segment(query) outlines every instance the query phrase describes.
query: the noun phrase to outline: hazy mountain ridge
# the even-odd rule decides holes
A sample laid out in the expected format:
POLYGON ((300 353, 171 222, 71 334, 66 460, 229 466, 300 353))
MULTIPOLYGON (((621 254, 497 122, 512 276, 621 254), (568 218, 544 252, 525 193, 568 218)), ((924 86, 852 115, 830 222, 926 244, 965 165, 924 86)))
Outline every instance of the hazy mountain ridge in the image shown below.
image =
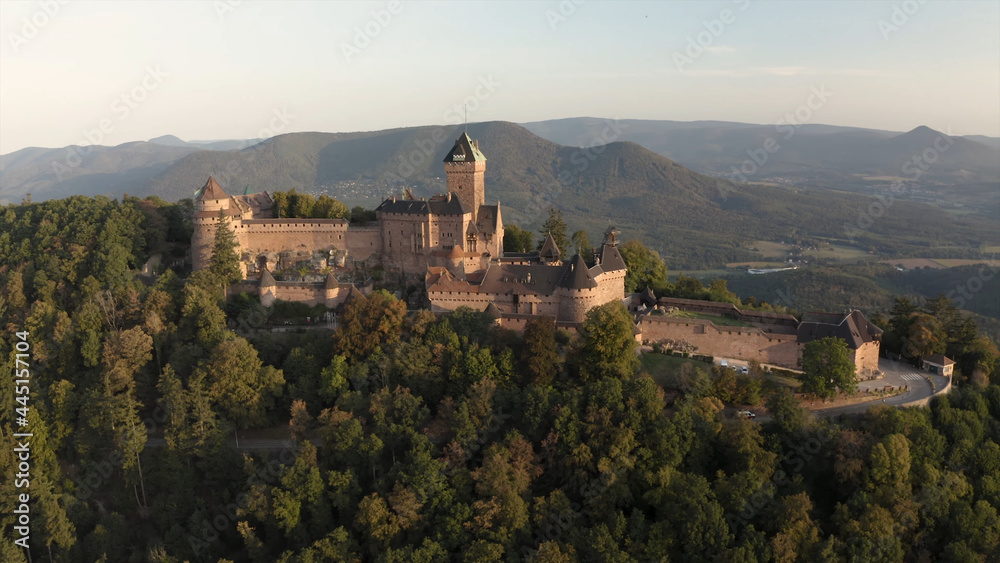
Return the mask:
MULTIPOLYGON (((934 163, 923 174, 927 179, 977 181, 1000 179, 1000 139, 985 136, 951 137, 923 126, 905 133, 859 128, 813 124, 772 126, 710 121, 702 122, 682 122, 643 120, 618 120, 622 129, 621 139, 635 142, 695 170, 726 176, 758 154, 751 180, 764 177, 813 170, 835 171, 846 174, 905 176, 904 163, 920 155, 942 137, 937 146, 947 148, 939 151, 934 163), (778 150, 766 154, 761 151, 770 138, 778 150)), ((584 117, 521 124, 527 129, 554 142, 570 146, 586 146, 599 135, 602 120, 584 117)))
MULTIPOLYGON (((591 148, 560 146, 507 121, 470 124, 468 130, 487 156, 487 201, 502 201, 504 221, 537 230, 551 206, 562 209, 571 229, 585 229, 595 237, 612 223, 625 230, 627 238, 638 237, 671 255, 671 264, 688 268, 756 258, 746 242, 801 236, 816 236, 846 240, 845 225, 856 225, 869 197, 832 190, 739 183, 700 174, 633 142, 619 141, 591 148)), ((89 173, 60 183, 83 194, 102 181, 106 193, 113 189, 139 196, 154 194, 171 201, 191 196, 213 175, 227 192, 297 190, 331 194, 351 206, 361 204, 372 207, 388 195, 410 187, 418 198, 445 191, 442 157, 464 128, 457 126, 430 126, 355 133, 295 133, 280 135, 239 151, 213 151, 137 143, 96 151, 85 162, 89 173), (125 172, 109 173, 117 153, 146 155, 158 164, 128 167, 125 172)), ((850 242, 892 253, 924 251, 942 246, 949 257, 962 248, 977 248, 996 226, 981 215, 944 216, 932 223, 919 219, 940 211, 928 205, 899 200, 893 203, 891 212, 857 233, 850 242)), ((904 150, 927 132, 919 131, 895 141, 904 150)), ((603 121, 597 134, 607 138, 612 122, 603 121)), ((823 134, 832 138, 845 132, 823 134)))

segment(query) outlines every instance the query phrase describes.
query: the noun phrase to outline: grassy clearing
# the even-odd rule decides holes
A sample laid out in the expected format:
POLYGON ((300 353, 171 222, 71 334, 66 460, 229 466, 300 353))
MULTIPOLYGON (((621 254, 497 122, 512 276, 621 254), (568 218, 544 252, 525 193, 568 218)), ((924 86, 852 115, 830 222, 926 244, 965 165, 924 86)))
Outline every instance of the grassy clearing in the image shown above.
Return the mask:
POLYGON ((778 268, 786 266, 788 265, 783 262, 736 262, 732 263, 728 263, 725 265, 729 268, 778 268))
POLYGON ((770 382, 776 386, 782 386, 791 388, 793 391, 797 391, 801 385, 801 381, 790 377, 770 373, 766 373, 764 377, 766 381, 770 382))
MULTIPOLYGON (((706 270, 697 270, 681 271, 678 273, 703 281, 707 279, 717 279, 732 275, 735 273, 731 270, 721 269, 710 269, 706 270)), ((671 274, 668 278, 671 283, 675 283, 677 279, 677 275, 671 274)))
POLYGON ((790 245, 769 241, 756 241, 753 246, 759 250, 760 254, 766 258, 783 258, 787 256, 792 247, 790 245))
POLYGON ((948 268, 960 266, 982 264, 988 262, 985 260, 953 259, 934 259, 934 261, 948 268))
POLYGON ((709 320, 719 326, 753 327, 752 324, 737 320, 710 314, 687 311, 675 311, 666 316, 679 318, 702 319, 709 320))
POLYGON ((690 364, 697 368, 704 369, 709 369, 710 365, 704 362, 689 359, 675 356, 671 356, 655 353, 647 353, 641 355, 641 364, 643 369, 653 378, 656 383, 662 387, 666 387, 670 384, 673 377, 680 373, 681 368, 685 364, 690 364))
POLYGON ((853 262, 870 257, 868 251, 855 247, 847 246, 839 244, 830 244, 829 247, 814 251, 807 251, 802 254, 806 256, 812 256, 818 258, 829 258, 841 262, 853 262))

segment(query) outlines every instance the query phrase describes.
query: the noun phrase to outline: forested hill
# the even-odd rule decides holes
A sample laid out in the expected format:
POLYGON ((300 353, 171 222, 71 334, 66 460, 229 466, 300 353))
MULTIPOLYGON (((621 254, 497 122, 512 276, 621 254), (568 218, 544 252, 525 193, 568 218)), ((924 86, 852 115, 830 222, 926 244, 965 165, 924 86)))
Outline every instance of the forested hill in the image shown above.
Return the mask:
MULTIPOLYGON (((746 248, 751 241, 822 237, 875 250, 889 256, 934 254, 940 257, 963 257, 983 243, 995 243, 996 222, 984 214, 948 214, 931 205, 902 200, 890 194, 861 195, 831 190, 734 183, 701 175, 634 143, 618 141, 622 133, 617 122, 605 121, 583 149, 553 144, 510 122, 471 123, 467 128, 488 158, 486 200, 502 202, 504 220, 536 231, 550 207, 560 208, 573 230, 585 229, 595 236, 613 222, 628 238, 639 237, 670 255, 671 268, 717 268, 724 263, 758 258, 746 248)), ((352 206, 360 204, 373 207, 386 196, 410 187, 419 198, 445 191, 442 158, 463 129, 452 125, 340 134, 322 133, 296 133, 281 135, 240 151, 201 151, 189 154, 149 178, 151 167, 145 167, 127 191, 133 195, 155 194, 170 202, 189 197, 213 175, 228 192, 291 190, 326 193, 352 206)), ((184 147, 160 147, 177 151, 192 150, 184 147)), ((112 175, 109 182, 122 179, 112 175)))
MULTIPOLYGON (((595 138, 595 143, 612 142, 589 149, 558 146, 508 122, 469 124, 468 131, 487 156, 487 200, 501 200, 505 221, 537 230, 551 205, 561 209, 572 228, 601 233, 613 222, 629 236, 668 246, 672 267, 703 267, 754 258, 742 243, 754 240, 774 240, 802 235, 826 237, 877 249, 889 255, 939 248, 953 254, 956 248, 977 247, 986 233, 995 232, 994 225, 982 215, 943 216, 931 205, 894 200, 891 211, 870 224, 861 219, 874 198, 837 192, 761 185, 740 185, 699 174, 633 143, 616 141, 615 122, 608 122, 595 138), (925 221, 928 215, 938 215, 937 221, 925 221)), ((445 191, 442 157, 462 131, 461 126, 412 128, 352 134, 300 133, 282 135, 243 151, 191 154, 157 177, 147 189, 169 200, 189 196, 212 174, 229 191, 296 188, 301 191, 324 191, 352 206, 360 202, 370 205, 409 186, 418 197, 445 191)))
POLYGON ((748 374, 658 354, 637 357, 631 316, 618 301, 594 308, 576 337, 557 329, 553 318, 533 319, 521 335, 498 328, 488 314, 461 310, 445 317, 412 310, 386 290, 377 290, 345 307, 336 330, 317 328, 272 333, 270 321, 296 308, 281 302, 266 308, 252 295, 226 299, 216 266, 181 279, 170 270, 154 279, 134 274, 148 253, 185 236, 183 212, 163 201, 77 197, 0 209, 0 372, 0 395, 11 401, 0 412, 0 495, 11 508, 25 494, 29 524, 16 526, 13 510, 0 511, 0 561, 211 563, 419 561, 447 562, 546 561, 997 561, 1000 557, 1000 353, 976 336, 976 323, 946 318, 947 298, 925 308, 901 299, 886 334, 920 334, 948 328, 949 343, 915 339, 895 343, 923 353, 968 341, 954 391, 924 408, 875 407, 860 417, 837 421, 813 418, 785 386, 756 367, 748 374), (768 422, 732 417, 734 410, 768 408, 768 422), (683 366, 651 378, 649 360, 682 362, 683 366))

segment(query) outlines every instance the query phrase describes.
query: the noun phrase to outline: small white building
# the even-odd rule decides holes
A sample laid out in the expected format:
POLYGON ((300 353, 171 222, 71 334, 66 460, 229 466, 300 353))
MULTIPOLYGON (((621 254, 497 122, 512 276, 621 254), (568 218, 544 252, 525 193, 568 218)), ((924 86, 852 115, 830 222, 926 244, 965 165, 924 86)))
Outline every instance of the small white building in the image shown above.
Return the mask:
POLYGON ((931 373, 949 377, 952 375, 955 362, 952 360, 941 354, 935 354, 922 359, 922 369, 931 373))

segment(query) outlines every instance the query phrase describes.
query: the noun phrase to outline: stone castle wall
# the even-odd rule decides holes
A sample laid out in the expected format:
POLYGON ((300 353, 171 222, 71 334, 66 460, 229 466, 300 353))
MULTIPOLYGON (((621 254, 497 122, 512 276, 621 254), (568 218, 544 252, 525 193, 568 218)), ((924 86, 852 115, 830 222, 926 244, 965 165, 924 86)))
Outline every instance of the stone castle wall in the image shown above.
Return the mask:
POLYGON ((872 374, 878 370, 878 366, 880 343, 875 341, 862 344, 858 349, 854 351, 853 359, 856 367, 856 373, 859 375, 868 375, 872 374))
POLYGON ((284 250, 328 250, 345 248, 348 222, 342 219, 252 219, 234 222, 233 227, 242 252, 248 252, 252 255, 268 252, 280 252, 284 250))
POLYGON ((428 266, 449 265, 430 257, 432 251, 456 245, 465 248, 465 233, 471 218, 471 214, 451 216, 435 216, 433 222, 427 214, 379 213, 380 249, 383 264, 387 270, 397 271, 402 270, 407 273, 424 273, 428 266))
POLYGON ((802 347, 794 334, 766 333, 757 327, 729 327, 717 326, 709 320, 701 319, 685 319, 646 315, 639 321, 643 340, 654 342, 664 340, 683 341, 697 347, 697 353, 749 360, 797 369, 802 347))
POLYGON ((481 161, 459 162, 446 163, 447 191, 457 194, 470 208, 478 211, 478 206, 484 203, 485 195, 485 162, 481 161))

